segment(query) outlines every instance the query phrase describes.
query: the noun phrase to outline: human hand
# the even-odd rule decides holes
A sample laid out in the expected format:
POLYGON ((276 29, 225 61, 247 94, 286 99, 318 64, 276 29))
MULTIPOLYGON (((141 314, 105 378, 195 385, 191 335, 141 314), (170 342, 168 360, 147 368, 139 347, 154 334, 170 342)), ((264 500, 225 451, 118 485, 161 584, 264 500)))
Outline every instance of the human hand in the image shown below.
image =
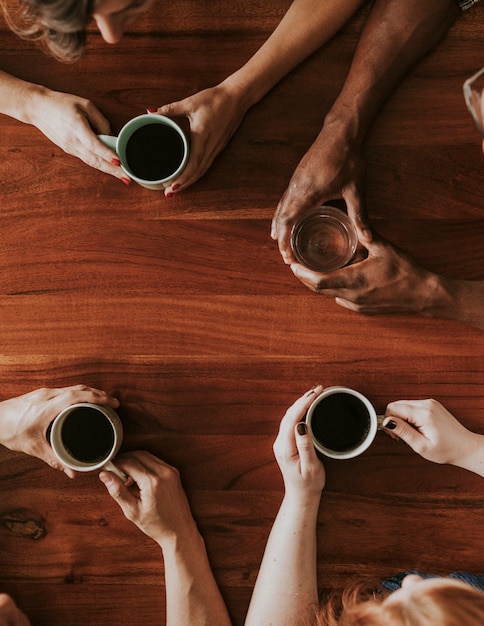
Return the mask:
POLYGON ((29 109, 28 121, 39 129, 44 135, 65 152, 78 158, 88 165, 121 180, 128 185, 130 180, 120 166, 117 154, 106 146, 98 139, 97 134, 110 134, 109 122, 89 100, 78 96, 49 90, 39 86, 34 86, 32 105, 29 109))
POLYGON ((13 599, 8 594, 0 594, 0 626, 30 626, 30 622, 26 615, 17 607, 13 599))
POLYGON ((339 270, 325 274, 315 272, 295 262, 291 266, 293 273, 302 283, 315 292, 334 297, 339 305, 366 315, 384 313, 402 313, 415 312, 431 316, 437 312, 433 307, 436 305, 439 279, 436 275, 422 267, 411 257, 382 238, 373 233, 372 241, 366 243, 367 257, 339 270))
POLYGON ((185 116, 190 120, 190 156, 186 167, 178 177, 165 189, 165 195, 169 196, 190 186, 206 173, 216 157, 224 148, 240 124, 246 112, 246 108, 232 90, 223 83, 218 86, 201 91, 183 100, 159 107, 157 113, 170 117, 185 116))
POLYGON ((322 386, 318 385, 299 398, 286 412, 280 424, 279 431, 273 447, 275 456, 283 477, 286 494, 300 500, 313 499, 315 495, 318 499, 325 484, 325 474, 324 467, 316 453, 304 420, 307 410, 315 398, 322 390, 322 386))
POLYGON ((278 205, 272 221, 271 237, 278 242, 279 250, 285 263, 289 264, 296 261, 290 245, 291 229, 295 222, 305 213, 331 200, 343 198, 346 203, 348 214, 355 223, 360 241, 364 244, 372 237, 363 203, 364 165, 360 146, 347 140, 342 134, 337 132, 329 125, 325 125, 312 145, 303 157, 296 169, 278 205))
POLYGON ((38 458, 55 468, 63 471, 71 478, 75 476, 74 470, 63 467, 54 454, 46 438, 46 432, 50 424, 61 411, 68 406, 80 402, 88 402, 103 405, 107 405, 115 408, 119 406, 119 401, 100 390, 83 385, 76 385, 71 387, 49 389, 43 388, 0 402, 0 443, 9 449, 22 452, 38 458))
POLYGON ((145 451, 137 451, 117 457, 116 464, 136 483, 130 487, 110 472, 102 471, 99 476, 113 499, 117 502, 127 519, 134 523, 141 531, 156 541, 162 548, 187 532, 192 532, 195 526, 186 495, 181 484, 178 470, 145 451))
POLYGON ((407 401, 403 400, 390 403, 386 409, 383 424, 387 433, 394 438, 403 440, 416 452, 424 458, 437 464, 450 464, 466 468, 479 473, 476 469, 468 466, 469 457, 474 457, 476 451, 480 452, 481 462, 481 472, 484 461, 484 437, 468 430, 446 409, 436 399, 423 400, 407 401))

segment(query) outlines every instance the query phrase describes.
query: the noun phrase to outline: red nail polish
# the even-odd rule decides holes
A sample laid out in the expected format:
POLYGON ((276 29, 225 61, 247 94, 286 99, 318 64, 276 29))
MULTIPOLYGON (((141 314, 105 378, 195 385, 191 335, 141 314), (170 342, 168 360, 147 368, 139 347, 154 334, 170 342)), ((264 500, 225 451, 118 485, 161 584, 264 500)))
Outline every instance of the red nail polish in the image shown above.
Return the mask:
POLYGON ((131 179, 124 177, 122 177, 121 180, 125 185, 129 186, 131 183, 131 179))
POLYGON ((111 163, 116 166, 120 166, 120 164, 121 164, 119 159, 115 157, 114 156, 111 160, 111 163))
POLYGON ((180 187, 182 185, 178 184, 176 184, 172 186, 172 191, 177 191, 180 187))
POLYGON ((174 193, 170 192, 169 192, 164 195, 168 198, 170 198, 174 196, 174 193))
POLYGON ((148 107, 147 109, 147 113, 157 113, 158 109, 155 107, 148 107))

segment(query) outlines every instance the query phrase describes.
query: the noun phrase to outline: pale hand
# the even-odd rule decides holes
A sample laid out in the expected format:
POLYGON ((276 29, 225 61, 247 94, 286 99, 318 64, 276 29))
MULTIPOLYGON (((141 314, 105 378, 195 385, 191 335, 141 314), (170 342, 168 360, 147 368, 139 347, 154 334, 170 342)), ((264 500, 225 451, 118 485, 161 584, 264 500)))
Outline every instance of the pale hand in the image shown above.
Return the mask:
POLYGON ((9 449, 22 452, 40 459, 57 469, 63 470, 71 477, 75 476, 75 471, 64 468, 56 458, 46 438, 46 432, 49 425, 62 410, 70 405, 81 402, 86 402, 110 406, 116 409, 119 405, 119 401, 100 390, 82 384, 63 388, 45 388, 36 390, 23 395, 0 402, 0 443, 9 449))
POLYGON ((273 447, 275 456, 282 474, 287 495, 300 500, 311 499, 315 496, 319 498, 325 484, 325 473, 323 465, 317 456, 309 433, 302 436, 297 432, 297 425, 304 420, 306 412, 318 393, 322 392, 322 387, 318 386, 300 397, 286 412, 280 424, 279 431, 273 447))
POLYGON ((43 87, 35 86, 31 103, 28 109, 28 122, 35 126, 50 140, 65 152, 78 158, 91 167, 118 178, 128 178, 123 170, 117 165, 113 164, 112 159, 117 157, 116 153, 109 149, 97 138, 97 134, 110 134, 109 122, 89 100, 78 96, 49 90, 43 87))
POLYGON ((403 440, 416 452, 424 458, 437 464, 450 464, 471 469, 467 464, 467 459, 477 451, 481 450, 481 456, 484 461, 484 437, 468 430, 446 409, 437 401, 433 399, 402 401, 391 402, 386 408, 384 426, 391 420, 397 425, 394 429, 385 431, 391 436, 403 440))
POLYGON ((186 116, 190 124, 190 156, 187 166, 177 179, 165 190, 166 195, 185 189, 194 183, 206 173, 219 153, 223 150, 240 124, 247 110, 233 89, 223 83, 215 87, 201 91, 181 101, 162 106, 156 112, 171 117, 186 116))
POLYGON ((118 457, 115 462, 136 484, 125 484, 110 472, 100 472, 100 478, 110 494, 120 507, 126 518, 132 522, 144 533, 153 539, 163 548, 185 534, 193 532, 195 525, 186 495, 181 484, 178 470, 145 451, 136 451, 118 457))
POLYGON ((12 598, 6 594, 0 594, 0 626, 30 626, 30 621, 26 616, 16 605, 12 598))

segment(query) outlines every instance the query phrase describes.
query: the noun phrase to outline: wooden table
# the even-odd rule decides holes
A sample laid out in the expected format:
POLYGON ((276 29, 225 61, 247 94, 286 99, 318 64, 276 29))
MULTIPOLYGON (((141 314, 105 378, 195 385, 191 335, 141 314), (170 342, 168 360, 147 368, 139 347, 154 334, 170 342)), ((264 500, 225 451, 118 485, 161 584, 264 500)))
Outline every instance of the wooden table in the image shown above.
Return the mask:
MULTIPOLYGON (((235 624, 242 624, 265 544, 282 495, 281 479, 271 449, 283 410, 314 383, 349 385, 366 393, 380 412, 391 399, 435 397, 470 428, 484 432, 484 333, 462 324, 401 315, 366 318, 338 307, 332 299, 310 293, 285 267, 269 234, 271 216, 295 166, 313 140, 344 79, 364 17, 364 10, 333 41, 289 76, 248 114, 237 134, 201 181, 172 200, 133 184, 129 188, 62 153, 37 131, 3 116, 0 120, 1 398, 9 398, 39 387, 87 383, 118 395, 126 431, 124 450, 146 448, 179 468, 215 572, 235 624)), ((429 267, 448 275, 484 279, 484 164, 479 137, 462 98, 462 82, 482 65, 483 6, 478 5, 458 22, 445 40, 403 81, 382 112, 367 141, 368 205, 375 228, 429 267)), ((124 518, 94 474, 69 480, 36 459, 0 449, 0 589, 13 595, 35 626, 156 625, 164 622, 163 566, 159 549, 124 518)), ((457 569, 483 571, 483 482, 468 472, 429 463, 382 433, 368 452, 352 462, 329 462, 319 524, 319 576, 321 588, 343 586, 355 572, 382 578, 411 566, 443 574, 457 569)), ((181 1, 159 4, 114 47, 106 46, 93 31, 87 56, 75 66, 63 66, 2 29, 2 68, 24 78, 92 99, 116 129, 149 106, 174 101, 216 83, 242 64, 271 32, 290 2, 181 1)))

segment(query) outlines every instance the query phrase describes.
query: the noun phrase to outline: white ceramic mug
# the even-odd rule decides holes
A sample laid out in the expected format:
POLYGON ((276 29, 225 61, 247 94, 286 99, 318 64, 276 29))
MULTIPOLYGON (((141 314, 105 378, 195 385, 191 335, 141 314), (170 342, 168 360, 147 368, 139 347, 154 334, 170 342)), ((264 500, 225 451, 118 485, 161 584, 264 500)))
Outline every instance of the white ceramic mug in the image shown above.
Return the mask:
POLYGON ((77 403, 67 407, 61 411, 50 425, 48 433, 48 439, 55 455, 62 464, 78 472, 86 472, 104 469, 112 472, 126 483, 128 477, 111 462, 119 450, 123 439, 123 427, 120 419, 114 410, 107 406, 88 403, 77 403))
POLYGON ((143 187, 154 190, 163 190, 180 174, 187 164, 189 153, 189 147, 187 137, 179 125, 168 117, 156 114, 143 114, 132 119, 124 125, 117 136, 105 135, 98 135, 99 139, 108 147, 116 152, 120 160, 122 169, 133 180, 143 187), (149 157, 147 161, 155 163, 169 157, 176 145, 176 157, 173 163, 166 163, 164 168, 172 165, 169 170, 164 171, 158 178, 144 177, 134 170, 135 162, 130 163, 129 155, 130 147, 129 141, 134 134, 142 128, 151 125, 161 125, 160 132, 168 132, 167 128, 171 131, 167 137, 154 140, 153 144, 147 140, 147 152, 153 150, 153 156, 149 157), (165 139, 176 143, 170 146, 164 143, 165 139), (165 145, 166 151, 162 151, 165 145))
POLYGON ((357 391, 346 387, 333 386, 325 388, 314 400, 306 413, 306 421, 316 450, 324 456, 336 459, 350 459, 362 454, 372 444, 378 429, 382 428, 382 422, 385 416, 378 416, 372 404, 364 395, 357 391))

